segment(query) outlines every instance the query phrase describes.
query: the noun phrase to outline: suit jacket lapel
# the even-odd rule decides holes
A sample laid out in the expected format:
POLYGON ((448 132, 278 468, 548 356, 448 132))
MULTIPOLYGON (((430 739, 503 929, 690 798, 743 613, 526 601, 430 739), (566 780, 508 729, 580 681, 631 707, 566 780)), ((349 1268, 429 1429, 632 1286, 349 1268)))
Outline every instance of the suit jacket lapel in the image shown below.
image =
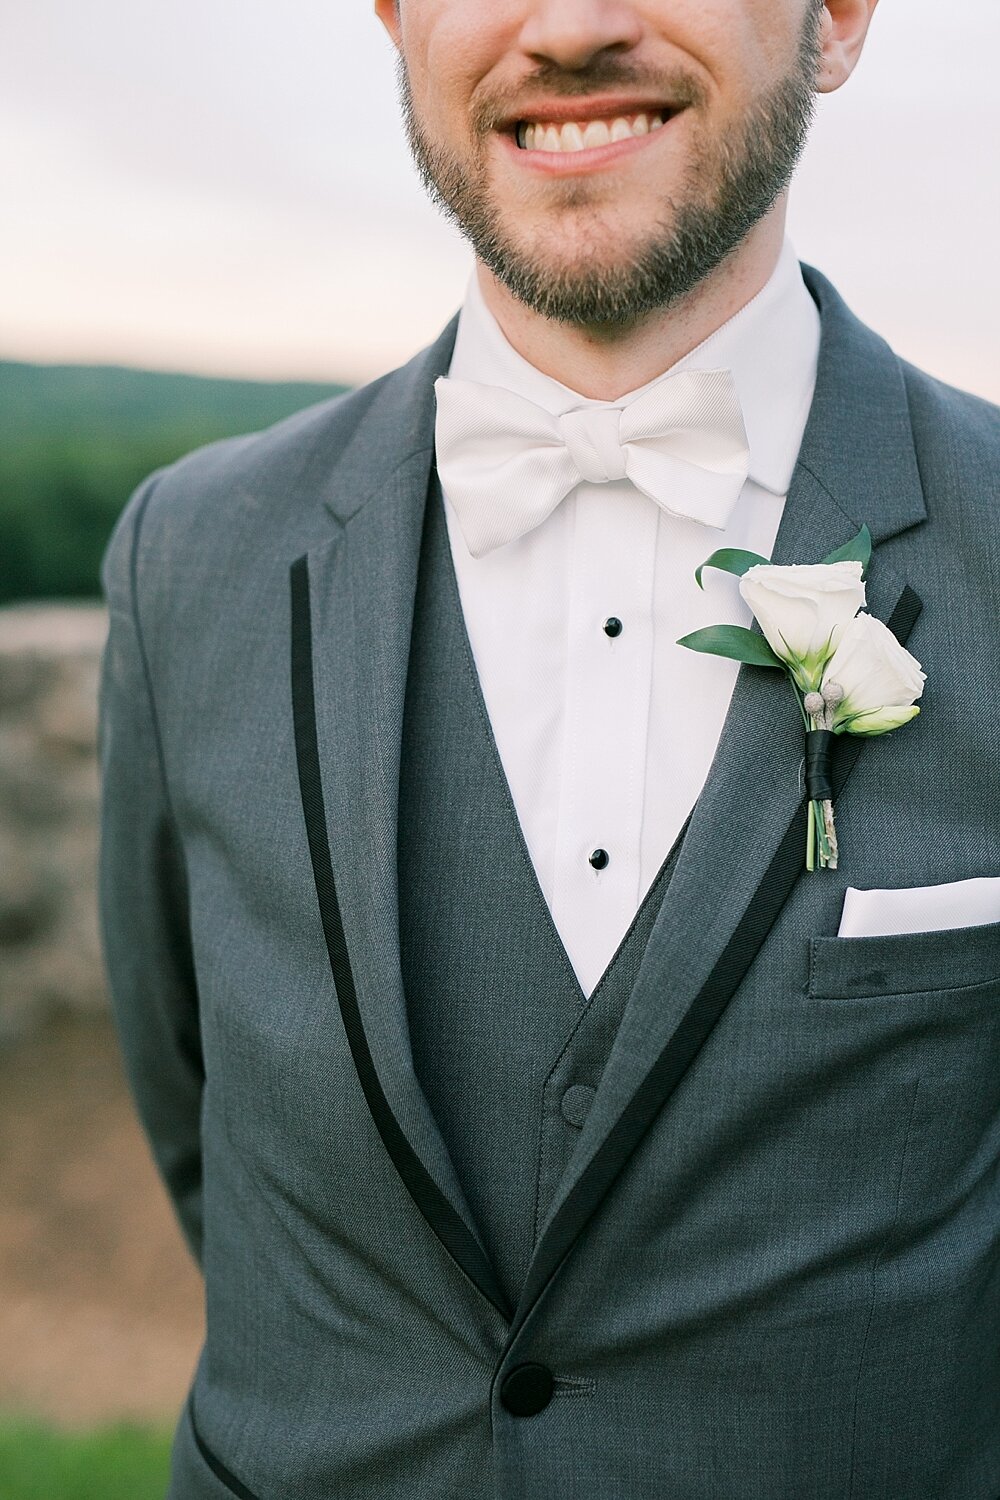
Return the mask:
POLYGON ((454 331, 452 324, 433 347, 383 385, 329 479, 324 500, 337 526, 333 535, 298 558, 291 568, 292 685, 300 784, 316 889, 344 1028, 372 1116, 402 1181, 449 1254, 489 1301, 507 1316, 510 1312, 479 1237, 448 1152, 413 1071, 399 953, 396 843, 399 763, 408 655, 423 520, 433 448, 433 380, 447 368, 454 331))
MULTIPOLYGON (((767 876, 788 860, 790 829, 801 808, 802 723, 792 692, 782 673, 742 668, 712 768, 693 814, 675 870, 593 1104, 539 1237, 510 1336, 518 1329, 680 1076, 671 1065, 671 1049, 689 1053, 685 1037, 719 974, 720 961, 738 942, 733 935, 775 918, 767 876)), ((877 543, 921 521, 925 515, 902 374, 889 347, 855 320, 823 277, 807 270, 806 277, 823 317, 821 356, 813 407, 774 550, 775 562, 819 561, 867 522, 877 543)), ((886 619, 906 588, 875 553, 868 590, 869 610, 886 619)))

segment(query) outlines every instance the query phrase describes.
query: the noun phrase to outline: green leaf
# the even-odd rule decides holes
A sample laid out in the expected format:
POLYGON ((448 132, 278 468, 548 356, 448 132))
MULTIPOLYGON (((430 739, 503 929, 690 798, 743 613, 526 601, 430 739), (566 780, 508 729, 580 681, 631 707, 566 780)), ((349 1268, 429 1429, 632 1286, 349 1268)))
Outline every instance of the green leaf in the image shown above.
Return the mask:
POLYGON ((690 649, 708 654, 714 654, 753 665, 785 670, 784 664, 773 651, 764 637, 746 628, 732 625, 716 625, 696 631, 680 639, 677 643, 690 649))
POLYGON ((768 559, 758 554, 746 550, 726 548, 716 551, 697 568, 695 576, 699 588, 703 588, 702 575, 704 569, 710 567, 741 577, 753 566, 768 564, 768 559))
POLYGON ((867 575, 872 549, 872 539, 867 525, 863 525, 857 535, 842 547, 836 550, 824 559, 825 565, 841 562, 860 562, 862 566, 862 576, 867 575))

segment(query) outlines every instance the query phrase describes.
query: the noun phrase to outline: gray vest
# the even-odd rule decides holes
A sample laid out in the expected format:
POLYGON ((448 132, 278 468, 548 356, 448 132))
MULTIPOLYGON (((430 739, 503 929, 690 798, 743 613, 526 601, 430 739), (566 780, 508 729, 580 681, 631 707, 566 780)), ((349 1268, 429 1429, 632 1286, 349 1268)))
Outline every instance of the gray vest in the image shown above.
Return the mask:
POLYGON ((679 848, 680 839, 655 879, 628 933, 590 998, 585 997, 558 936, 530 860, 488 719, 463 618, 439 485, 432 475, 424 525, 406 691, 399 796, 398 847, 401 961, 414 1066, 503 1289, 516 1302, 538 1232, 573 1148, 610 1051, 679 848))

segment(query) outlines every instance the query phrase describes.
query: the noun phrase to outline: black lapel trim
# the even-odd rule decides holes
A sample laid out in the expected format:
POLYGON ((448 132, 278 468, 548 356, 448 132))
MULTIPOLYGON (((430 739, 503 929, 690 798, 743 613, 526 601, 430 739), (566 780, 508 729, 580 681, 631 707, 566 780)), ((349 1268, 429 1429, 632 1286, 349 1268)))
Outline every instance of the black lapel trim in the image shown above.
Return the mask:
POLYGON ((193 1400, 193 1395, 188 1401, 188 1413, 194 1439, 200 1455, 205 1463, 221 1484, 242 1500, 258 1500, 258 1497, 227 1469, 204 1442, 196 1425, 193 1400))
POLYGON ((492 1305, 509 1321, 513 1314, 485 1252, 416 1155, 393 1113, 378 1078, 359 1011, 356 988, 338 900, 329 846, 322 786, 315 709, 308 560, 304 555, 291 566, 291 674, 295 741, 301 796, 320 912, 342 1020, 362 1090, 383 1143, 408 1192, 451 1258, 492 1305))
MULTIPOLYGON (((803 838, 804 798, 739 924, 704 985, 545 1232, 544 1241, 519 1301, 518 1316, 508 1335, 512 1341, 532 1307, 571 1250, 583 1228, 713 1029, 755 958, 804 867, 803 838)), ((887 624, 899 641, 904 644, 922 608, 920 597, 909 586, 905 587, 887 624)), ((860 753, 862 739, 844 737, 837 749, 834 782, 835 796, 841 791, 860 753)))
MULTIPOLYGON (((905 644, 922 610, 922 602, 919 596, 908 584, 903 590, 887 623, 889 628, 901 644, 905 644)), ((856 741, 852 741, 855 747, 855 752, 859 748, 856 741)))

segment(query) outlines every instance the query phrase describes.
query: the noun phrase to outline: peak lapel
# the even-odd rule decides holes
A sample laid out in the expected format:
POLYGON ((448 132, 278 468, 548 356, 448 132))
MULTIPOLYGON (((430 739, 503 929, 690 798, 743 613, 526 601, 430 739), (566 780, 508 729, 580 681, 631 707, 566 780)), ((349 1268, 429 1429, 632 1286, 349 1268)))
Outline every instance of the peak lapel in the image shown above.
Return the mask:
POLYGON ((407 666, 422 528, 433 448, 433 380, 446 368, 454 331, 449 328, 438 344, 384 384, 365 411, 329 482, 325 503, 339 524, 337 533, 296 560, 291 569, 292 691, 300 787, 315 884, 339 1007, 362 1089, 383 1142, 407 1189, 448 1253, 489 1301, 509 1316, 494 1270, 483 1249, 451 1160, 413 1070, 400 963, 396 849, 399 765, 407 666))
MULTIPOLYGON (((513 1337, 573 1246, 582 1229, 686 1069, 724 1005, 748 942, 760 945, 804 863, 801 717, 784 673, 742 667, 713 765, 691 818, 675 871, 590 1112, 540 1234, 511 1331, 513 1337)), ((922 521, 925 515, 901 370, 890 349, 851 315, 828 282, 807 268, 806 279, 824 320, 814 403, 774 549, 774 562, 819 561, 867 523, 878 542, 922 521)), ((904 598, 894 623, 906 629, 914 596, 880 564, 876 552, 868 592, 870 611, 886 619, 904 598)), ((844 771, 851 756, 841 753, 844 771)))

